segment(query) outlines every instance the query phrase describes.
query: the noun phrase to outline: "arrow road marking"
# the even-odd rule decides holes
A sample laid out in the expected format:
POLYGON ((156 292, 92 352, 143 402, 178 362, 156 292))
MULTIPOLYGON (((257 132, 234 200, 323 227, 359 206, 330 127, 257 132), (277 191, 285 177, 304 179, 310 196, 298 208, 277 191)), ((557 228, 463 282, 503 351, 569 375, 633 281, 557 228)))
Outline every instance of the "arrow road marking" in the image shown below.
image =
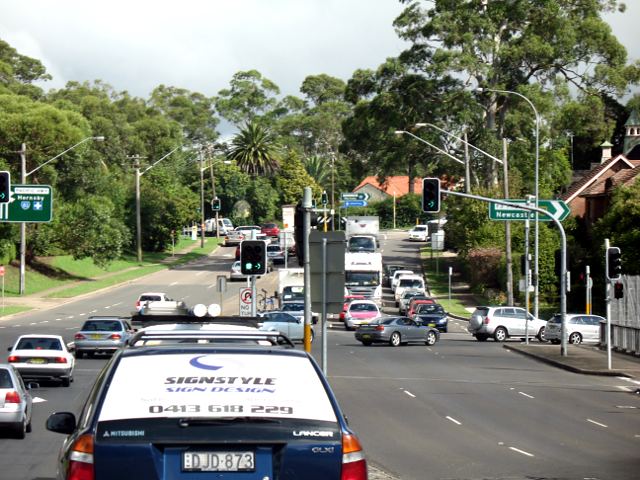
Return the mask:
POLYGON ((33 397, 32 399, 32 403, 42 403, 47 401, 48 400, 38 397, 33 397))
POLYGON ((514 447, 509 447, 509 449, 516 452, 530 457, 534 457, 534 455, 525 451, 519 449, 514 447))
POLYGON ((460 424, 462 423, 453 418, 449 416, 446 416, 446 420, 447 419, 454 423, 458 425, 462 425, 460 424))
POLYGON ((600 426, 604 428, 608 428, 608 426, 604 424, 598 422, 591 419, 587 419, 587 421, 596 425, 600 426))

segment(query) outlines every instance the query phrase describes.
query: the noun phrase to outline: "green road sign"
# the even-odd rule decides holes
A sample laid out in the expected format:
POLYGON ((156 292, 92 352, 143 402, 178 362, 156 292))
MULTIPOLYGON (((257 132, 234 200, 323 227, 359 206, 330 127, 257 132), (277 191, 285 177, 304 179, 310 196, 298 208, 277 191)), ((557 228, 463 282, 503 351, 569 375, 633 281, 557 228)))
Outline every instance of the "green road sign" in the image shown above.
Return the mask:
POLYGON ((342 201, 349 200, 359 200, 366 201, 370 198, 370 194, 363 192, 359 192, 355 193, 341 193, 341 199, 342 201))
MULTIPOLYGON (((533 220, 535 216, 535 212, 528 211, 505 205, 489 203, 489 218, 492 220, 504 221, 517 220, 524 220, 528 219, 533 220)), ((549 200, 539 199, 538 204, 541 209, 547 210, 548 214, 539 214, 538 220, 549 222, 554 218, 561 222, 570 214, 570 209, 564 201, 560 200, 549 200)), ((527 201, 522 199, 509 199, 504 201, 516 204, 527 205, 527 201)), ((534 206, 534 202, 530 202, 528 206, 534 206)))
POLYGON ((25 222, 29 223, 46 222, 50 222, 52 217, 52 188, 48 185, 25 185, 13 184, 11 187, 11 199, 9 203, 0 203, 0 222, 25 222))

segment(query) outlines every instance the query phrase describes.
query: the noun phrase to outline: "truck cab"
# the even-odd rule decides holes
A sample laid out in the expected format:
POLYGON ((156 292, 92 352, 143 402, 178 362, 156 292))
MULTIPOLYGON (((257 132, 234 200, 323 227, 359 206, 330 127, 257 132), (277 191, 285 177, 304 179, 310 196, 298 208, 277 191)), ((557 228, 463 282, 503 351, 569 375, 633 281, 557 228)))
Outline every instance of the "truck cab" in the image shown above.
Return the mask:
POLYGON ((361 295, 366 299, 374 300, 379 306, 382 305, 382 278, 383 274, 382 261, 382 255, 378 252, 373 253, 357 252, 345 252, 345 286, 349 295, 361 295))

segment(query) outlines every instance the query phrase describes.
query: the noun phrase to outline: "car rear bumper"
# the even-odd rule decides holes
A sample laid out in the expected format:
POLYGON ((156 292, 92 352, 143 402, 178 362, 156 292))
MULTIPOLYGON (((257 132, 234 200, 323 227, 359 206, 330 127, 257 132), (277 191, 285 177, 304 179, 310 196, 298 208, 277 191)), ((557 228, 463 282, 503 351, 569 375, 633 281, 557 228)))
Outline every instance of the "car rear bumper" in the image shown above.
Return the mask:
POLYGON ((43 380, 62 378, 68 378, 71 376, 72 368, 68 367, 62 368, 39 366, 35 367, 27 366, 16 366, 16 368, 20 374, 24 379, 43 380))

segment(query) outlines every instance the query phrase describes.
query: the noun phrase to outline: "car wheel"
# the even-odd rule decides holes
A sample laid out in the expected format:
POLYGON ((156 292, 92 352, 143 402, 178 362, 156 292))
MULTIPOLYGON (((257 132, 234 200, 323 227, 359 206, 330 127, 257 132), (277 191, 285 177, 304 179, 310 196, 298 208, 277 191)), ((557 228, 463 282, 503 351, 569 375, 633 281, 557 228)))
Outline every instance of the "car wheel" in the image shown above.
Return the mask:
POLYGON ((32 432, 32 423, 30 419, 26 426, 26 432, 28 433, 32 432))
POLYGON ((372 342, 370 341, 362 341, 362 344, 365 346, 371 346, 372 344, 372 342))
POLYGON ((508 335, 507 330, 503 327, 499 327, 495 330, 494 335, 494 340, 497 342, 503 342, 507 339, 508 335))
POLYGON ((575 332, 571 334, 568 339, 570 344, 577 345, 581 343, 582 341, 582 337, 580 333, 576 332, 575 332))
POLYGON ((479 341, 483 342, 487 340, 488 338, 489 337, 485 334, 476 334, 475 337, 477 341, 479 341))
POLYGON ((312 328, 310 331, 310 342, 313 343, 315 335, 314 331, 312 328))
POLYGON ((545 335, 545 327, 541 327, 538 333, 537 338, 540 342, 546 342, 545 335))
POLYGON ((69 377, 65 377, 61 378, 62 382, 62 386, 65 387, 69 387, 71 382, 69 377))
POLYGON ((391 346, 396 347, 400 345, 401 345, 401 336, 398 332, 394 332, 391 336, 389 342, 391 346))
POLYGON ((75 351, 74 356, 76 359, 80 359, 84 358, 85 354, 83 351, 77 351, 79 350, 75 351))
POLYGON ((437 341, 437 337, 434 331, 429 331, 426 336, 426 340, 425 342, 427 346, 431 346, 435 344, 437 341))
POLYGON ((347 331, 351 331, 355 329, 350 327, 349 327, 347 323, 345 322, 344 324, 346 332, 347 331))
POLYGON ((22 421, 15 426, 14 433, 15 438, 20 439, 24 439, 26 436, 27 429, 27 425, 26 418, 23 418, 22 421))

